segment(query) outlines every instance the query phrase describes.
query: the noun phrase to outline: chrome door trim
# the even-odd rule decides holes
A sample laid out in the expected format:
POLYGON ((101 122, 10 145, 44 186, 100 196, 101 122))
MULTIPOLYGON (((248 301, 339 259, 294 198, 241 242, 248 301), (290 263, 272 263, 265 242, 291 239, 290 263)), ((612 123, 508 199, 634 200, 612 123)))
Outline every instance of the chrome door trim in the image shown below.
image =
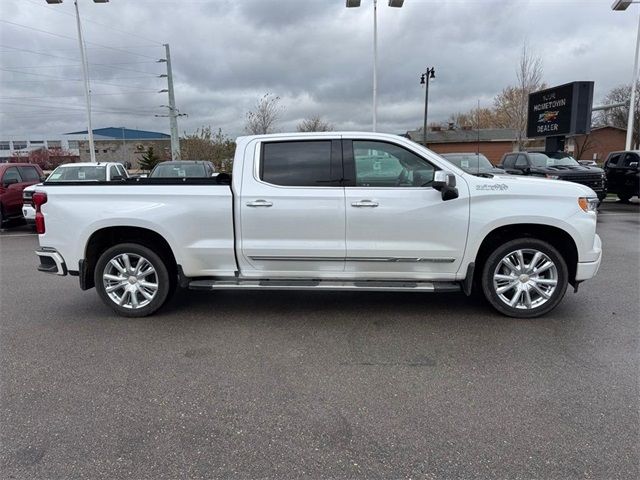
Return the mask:
POLYGON ((337 257, 293 256, 249 256, 250 259, 256 261, 336 261, 359 262, 380 262, 403 263, 451 263, 455 262, 455 258, 432 258, 390 257, 337 257))
POLYGON ((249 256, 250 259, 256 261, 337 261, 342 262, 346 259, 343 257, 333 257, 311 256, 249 256))

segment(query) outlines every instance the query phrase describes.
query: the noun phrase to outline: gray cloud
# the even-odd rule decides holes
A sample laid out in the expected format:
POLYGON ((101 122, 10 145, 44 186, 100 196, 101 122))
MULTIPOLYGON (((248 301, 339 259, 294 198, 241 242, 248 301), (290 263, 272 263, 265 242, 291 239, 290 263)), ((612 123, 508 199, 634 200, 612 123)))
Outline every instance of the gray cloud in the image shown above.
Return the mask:
MULTIPOLYGON (((284 110, 279 128, 291 131, 302 118, 318 113, 341 129, 370 129, 371 116, 372 56, 372 2, 364 0, 360 9, 345 9, 343 0, 137 0, 133 2, 114 0, 104 6, 81 1, 82 15, 87 20, 83 25, 89 42, 95 127, 125 126, 168 131, 168 119, 155 117, 168 99, 157 91, 165 87, 164 80, 153 76, 163 72, 163 64, 153 62, 165 55, 161 43, 171 43, 178 108, 189 115, 180 119, 180 131, 191 131, 204 123, 234 135, 242 133, 245 112, 267 91, 281 97, 284 110)), ((610 88, 630 80, 635 34, 636 11, 612 12, 607 1, 454 1, 406 0, 403 9, 388 8, 384 0, 379 2, 379 130, 399 133, 421 125, 424 93, 417 79, 426 66, 436 66, 436 77, 430 89, 430 121, 445 121, 450 114, 474 107, 478 99, 486 106, 495 94, 515 80, 515 68, 523 40, 543 59, 546 83, 557 84, 575 80, 595 80, 597 102, 610 88)), ((1 19, 70 37, 62 38, 4 23, 0 32, 1 87, 0 102, 2 128, 5 133, 60 133, 85 128, 85 122, 72 1, 48 8, 43 0, 3 0, 0 9, 1 19)))

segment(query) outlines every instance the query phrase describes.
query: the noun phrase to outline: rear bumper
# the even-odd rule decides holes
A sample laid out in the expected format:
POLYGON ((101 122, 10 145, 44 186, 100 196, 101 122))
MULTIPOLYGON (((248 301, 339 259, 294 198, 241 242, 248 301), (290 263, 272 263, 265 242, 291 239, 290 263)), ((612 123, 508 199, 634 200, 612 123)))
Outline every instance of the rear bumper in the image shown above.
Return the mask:
POLYGON ((594 239, 594 243, 592 251, 597 253, 597 257, 595 261, 587 262, 578 262, 576 272, 576 281, 582 281, 593 278, 597 273, 599 269, 601 263, 602 257, 602 245, 600 237, 596 234, 594 239))
POLYGON ((24 204, 22 208, 22 213, 27 222, 31 223, 35 223, 35 209, 31 206, 32 205, 24 204))
POLYGON ((37 268, 41 272, 65 276, 68 272, 66 264, 63 258, 58 251, 53 248, 43 247, 35 251, 35 253, 39 259, 40 263, 37 268))

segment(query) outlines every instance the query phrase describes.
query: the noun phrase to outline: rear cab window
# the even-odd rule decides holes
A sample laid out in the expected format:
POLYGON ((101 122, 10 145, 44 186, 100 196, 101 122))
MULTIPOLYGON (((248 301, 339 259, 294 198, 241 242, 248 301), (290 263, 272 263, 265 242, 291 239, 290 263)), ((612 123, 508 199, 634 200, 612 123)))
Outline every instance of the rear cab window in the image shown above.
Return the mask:
POLYGON ((22 166, 17 168, 18 169, 22 178, 24 182, 40 182, 40 174, 38 170, 34 167, 28 166, 22 166))
POLYGON ((262 181, 273 185, 284 186, 309 187, 323 187, 339 185, 342 178, 342 171, 340 142, 336 140, 303 140, 299 141, 280 141, 262 143, 259 176, 262 181))

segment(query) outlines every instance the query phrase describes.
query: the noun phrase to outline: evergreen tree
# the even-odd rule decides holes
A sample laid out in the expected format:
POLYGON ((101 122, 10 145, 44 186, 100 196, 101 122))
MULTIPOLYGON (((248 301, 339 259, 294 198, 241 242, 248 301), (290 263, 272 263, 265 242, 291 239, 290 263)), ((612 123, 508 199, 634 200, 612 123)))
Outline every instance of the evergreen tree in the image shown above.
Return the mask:
POLYGON ((149 171, 153 169, 160 161, 160 158, 154 153, 154 149, 150 146, 147 151, 143 154, 141 159, 139 163, 142 170, 149 171))

